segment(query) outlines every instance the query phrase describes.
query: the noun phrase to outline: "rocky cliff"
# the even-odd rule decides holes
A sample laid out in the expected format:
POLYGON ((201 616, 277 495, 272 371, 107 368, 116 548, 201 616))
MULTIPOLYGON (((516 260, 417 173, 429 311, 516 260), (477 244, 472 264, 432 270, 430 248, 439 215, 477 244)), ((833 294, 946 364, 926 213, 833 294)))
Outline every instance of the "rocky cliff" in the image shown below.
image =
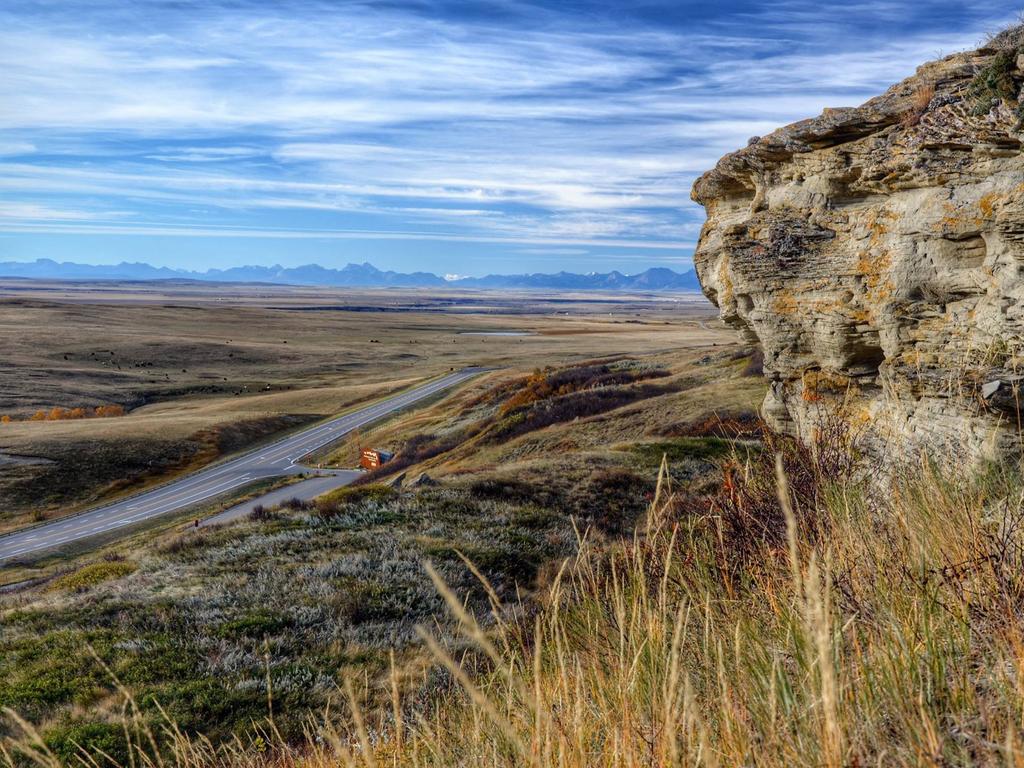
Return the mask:
POLYGON ((694 259, 705 293, 720 309, 722 318, 762 345, 770 384, 763 411, 773 425, 811 440, 824 421, 840 416, 876 457, 916 456, 923 449, 944 460, 971 461, 1018 452, 1022 444, 1017 391, 1024 365, 1024 33, 1024 26, 1002 33, 983 48, 923 65, 913 76, 858 108, 828 109, 819 117, 787 126, 727 156, 694 184, 693 198, 706 207, 707 218, 694 259))

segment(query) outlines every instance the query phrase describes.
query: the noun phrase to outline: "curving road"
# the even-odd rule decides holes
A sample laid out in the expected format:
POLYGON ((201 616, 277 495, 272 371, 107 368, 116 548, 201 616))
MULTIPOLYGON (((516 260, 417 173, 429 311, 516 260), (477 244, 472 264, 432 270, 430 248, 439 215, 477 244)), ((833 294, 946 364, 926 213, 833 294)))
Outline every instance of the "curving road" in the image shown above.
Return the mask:
POLYGON ((298 463, 303 457, 360 427, 461 383, 488 369, 467 368, 330 420, 222 463, 217 464, 143 493, 49 523, 29 527, 0 536, 0 562, 29 558, 45 551, 95 537, 151 519, 183 510, 261 479, 311 471, 298 463))

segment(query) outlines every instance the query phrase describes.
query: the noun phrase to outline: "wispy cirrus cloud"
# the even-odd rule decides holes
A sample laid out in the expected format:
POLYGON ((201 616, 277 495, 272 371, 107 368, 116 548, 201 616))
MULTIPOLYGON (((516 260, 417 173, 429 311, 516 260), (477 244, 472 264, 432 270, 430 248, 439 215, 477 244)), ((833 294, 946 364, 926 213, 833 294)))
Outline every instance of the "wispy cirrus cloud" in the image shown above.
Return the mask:
MULTIPOLYGON (((723 153, 792 120, 869 97, 929 57, 973 45, 984 32, 1013 16, 1014 3, 997 0, 980 9, 936 0, 868 0, 826 7, 808 0, 746 1, 726 4, 656 1, 635 4, 512 2, 285 2, 56 2, 44 5, 13 0, 0 16, 0 235, 0 246, 30 248, 40 237, 71 255, 67 237, 75 233, 108 238, 110 252, 126 251, 125 238, 172 237, 292 240, 332 239, 424 244, 378 248, 392 266, 409 266, 425 255, 452 259, 443 242, 492 245, 433 268, 486 272, 466 259, 551 260, 580 267, 601 248, 624 263, 637 254, 676 248, 683 259, 699 228, 702 212, 687 199, 693 180, 723 153)), ((226 246, 224 263, 235 263, 244 252, 226 246)), ((297 245, 287 256, 301 261, 307 252, 297 245)))
POLYGON ((34 203, 25 203, 0 201, 0 221, 45 223, 46 222, 87 222, 122 217, 125 213, 114 211, 80 210, 65 208, 56 208, 34 203))
POLYGON ((97 236, 134 235, 187 238, 302 240, 382 240, 523 245, 579 245, 647 250, 663 250, 676 251, 694 246, 692 242, 634 240, 569 236, 547 237, 539 235, 474 235, 452 232, 377 230, 260 229, 233 226, 220 228, 212 227, 176 226, 164 223, 144 223, 133 224, 93 223, 71 224, 60 222, 51 223, 39 220, 31 222, 15 221, 5 227, 8 232, 42 234, 73 234, 97 236))

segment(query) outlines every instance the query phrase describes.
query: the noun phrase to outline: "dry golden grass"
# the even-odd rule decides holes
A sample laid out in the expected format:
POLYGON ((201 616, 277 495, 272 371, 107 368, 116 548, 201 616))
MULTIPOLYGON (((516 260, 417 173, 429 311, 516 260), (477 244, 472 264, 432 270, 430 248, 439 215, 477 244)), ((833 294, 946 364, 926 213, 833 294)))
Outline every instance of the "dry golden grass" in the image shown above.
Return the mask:
POLYGON ((924 83, 917 88, 913 94, 910 107, 901 119, 901 126, 905 129, 914 127, 920 123, 936 93, 936 89, 934 83, 924 83))
MULTIPOLYGON (((428 565, 427 573, 461 627, 464 644, 441 644, 426 627, 420 632, 436 662, 452 677, 451 691, 424 709, 408 709, 394 671, 392 711, 362 715, 357 687, 347 683, 338 694, 342 714, 310 726, 305 743, 290 746, 275 736, 272 714, 256 732, 222 748, 183 734, 168 719, 163 734, 153 734, 124 689, 125 734, 133 745, 133 765, 376 768, 380 766, 566 766, 885 766, 1023 765, 1024 645, 1020 629, 1021 559, 1024 548, 1024 486, 1016 469, 951 481, 924 465, 885 496, 872 496, 856 481, 822 489, 820 509, 830 532, 826 539, 812 537, 805 525, 809 511, 798 506, 777 463, 776 480, 784 528, 781 546, 760 545, 759 556, 740 572, 724 568, 716 516, 679 503, 664 484, 644 526, 627 542, 604 549, 583 540, 578 556, 556 575, 535 618, 515 618, 493 593, 490 625, 483 626, 428 565)), ((22 737, 5 743, 8 765, 25 758, 47 767, 62 764, 25 723, 22 737)))

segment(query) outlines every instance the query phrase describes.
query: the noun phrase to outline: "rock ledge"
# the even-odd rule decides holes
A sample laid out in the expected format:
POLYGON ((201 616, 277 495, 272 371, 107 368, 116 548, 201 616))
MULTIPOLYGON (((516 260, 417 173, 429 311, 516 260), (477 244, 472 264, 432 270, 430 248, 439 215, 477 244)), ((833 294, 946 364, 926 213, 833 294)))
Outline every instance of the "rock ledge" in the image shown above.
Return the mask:
POLYGON ((692 198, 706 207, 707 217, 694 258, 705 294, 720 308, 722 318, 762 345, 770 386, 762 411, 775 426, 809 440, 836 415, 862 438, 869 453, 886 462, 925 451, 942 460, 975 461, 1018 453, 1023 446, 1018 391, 1024 369, 1024 124, 1024 27, 1006 31, 984 48, 926 64, 914 75, 858 108, 828 109, 821 116, 782 128, 725 157, 694 184, 692 198))

